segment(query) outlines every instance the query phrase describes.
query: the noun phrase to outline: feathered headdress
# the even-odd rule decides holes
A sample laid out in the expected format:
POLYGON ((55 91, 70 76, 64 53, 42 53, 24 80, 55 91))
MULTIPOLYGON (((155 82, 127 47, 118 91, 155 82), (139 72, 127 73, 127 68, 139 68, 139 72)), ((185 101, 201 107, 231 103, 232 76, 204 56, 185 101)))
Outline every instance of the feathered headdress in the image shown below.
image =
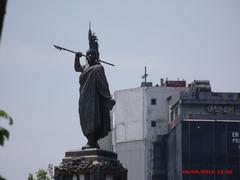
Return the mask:
POLYGON ((88 39, 89 41, 89 50, 87 51, 94 52, 95 52, 98 59, 99 59, 99 54, 98 47, 99 47, 98 43, 98 39, 95 33, 92 33, 91 28, 91 23, 89 23, 88 39))

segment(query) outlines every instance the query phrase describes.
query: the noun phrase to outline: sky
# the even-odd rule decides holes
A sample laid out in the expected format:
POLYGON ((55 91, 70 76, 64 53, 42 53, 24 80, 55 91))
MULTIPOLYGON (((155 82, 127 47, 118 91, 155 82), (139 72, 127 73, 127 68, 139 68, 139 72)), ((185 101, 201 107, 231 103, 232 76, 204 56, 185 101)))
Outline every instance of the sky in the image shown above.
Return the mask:
MULTIPOLYGON (((89 20, 92 25, 92 31, 96 33, 99 39, 100 59, 113 63, 115 67, 104 65, 111 93, 117 90, 140 87, 145 66, 147 66, 148 79, 154 85, 159 84, 161 78, 172 80, 183 79, 189 83, 195 80, 210 80, 213 92, 240 92, 239 71, 240 63, 239 59, 240 55, 240 0, 126 0, 116 1, 108 0, 94 1, 72 0, 68 1, 60 0, 43 0, 39 1, 25 0, 8 0, 0 47, 0 109, 3 109, 13 117, 14 125, 10 127, 5 120, 0 119, 0 125, 9 129, 10 133, 10 138, 0 150, 0 174, 9 180, 26 180, 28 173, 35 173, 39 168, 47 168, 48 164, 59 165, 66 151, 73 149, 79 149, 87 142, 81 131, 78 114, 79 82, 78 83, 79 74, 74 71, 74 54, 59 51, 53 48, 54 44, 85 53, 88 48, 88 41, 87 37, 89 20)), ((85 63, 84 57, 80 62, 85 63)))

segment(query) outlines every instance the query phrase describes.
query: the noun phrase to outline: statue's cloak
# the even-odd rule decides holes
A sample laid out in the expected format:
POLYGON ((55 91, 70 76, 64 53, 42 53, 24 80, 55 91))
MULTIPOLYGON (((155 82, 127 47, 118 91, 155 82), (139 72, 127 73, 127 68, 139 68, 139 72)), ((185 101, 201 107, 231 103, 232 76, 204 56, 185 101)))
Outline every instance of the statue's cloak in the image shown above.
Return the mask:
POLYGON ((111 129, 110 128, 110 111, 108 107, 109 101, 111 97, 107 80, 105 74, 103 66, 100 64, 96 64, 92 66, 86 66, 80 76, 80 91, 79 108, 80 122, 83 133, 87 138, 89 134, 94 133, 95 137, 98 139, 105 137, 111 129))

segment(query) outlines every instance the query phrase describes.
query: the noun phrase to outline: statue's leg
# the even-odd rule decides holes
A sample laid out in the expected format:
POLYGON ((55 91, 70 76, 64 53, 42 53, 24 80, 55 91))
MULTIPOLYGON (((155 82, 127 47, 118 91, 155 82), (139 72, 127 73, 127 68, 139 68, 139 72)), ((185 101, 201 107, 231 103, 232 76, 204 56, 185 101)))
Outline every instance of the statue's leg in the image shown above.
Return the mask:
POLYGON ((91 148, 100 148, 100 147, 97 142, 98 139, 97 138, 96 134, 94 133, 90 135, 88 139, 88 144, 89 144, 91 148))
POLYGON ((96 136, 93 132, 91 135, 90 133, 87 137, 88 141, 86 145, 82 147, 82 149, 95 148, 100 148, 100 146, 98 145, 96 136))
POLYGON ((93 133, 89 135, 88 138, 88 143, 87 144, 91 147, 89 148, 93 148, 94 147, 95 139, 94 133, 93 133))

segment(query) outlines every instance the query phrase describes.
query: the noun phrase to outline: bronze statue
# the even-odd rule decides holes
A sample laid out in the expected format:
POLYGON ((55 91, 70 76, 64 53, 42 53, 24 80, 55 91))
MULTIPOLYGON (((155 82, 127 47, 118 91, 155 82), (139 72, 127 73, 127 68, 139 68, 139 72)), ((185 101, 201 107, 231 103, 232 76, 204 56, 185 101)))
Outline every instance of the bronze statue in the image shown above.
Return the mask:
POLYGON ((86 54, 87 65, 80 65, 80 58, 85 55, 79 52, 75 56, 75 62, 74 67, 76 72, 81 72, 79 80, 80 86, 79 110, 80 122, 83 133, 86 138, 87 136, 88 142, 82 149, 91 148, 100 148, 97 142, 100 139, 106 136, 111 129, 110 126, 110 111, 113 107, 116 102, 112 98, 109 89, 108 83, 105 74, 103 66, 100 64, 99 57, 97 37, 94 33, 92 34, 90 27, 88 36, 89 42, 89 49, 86 54))

